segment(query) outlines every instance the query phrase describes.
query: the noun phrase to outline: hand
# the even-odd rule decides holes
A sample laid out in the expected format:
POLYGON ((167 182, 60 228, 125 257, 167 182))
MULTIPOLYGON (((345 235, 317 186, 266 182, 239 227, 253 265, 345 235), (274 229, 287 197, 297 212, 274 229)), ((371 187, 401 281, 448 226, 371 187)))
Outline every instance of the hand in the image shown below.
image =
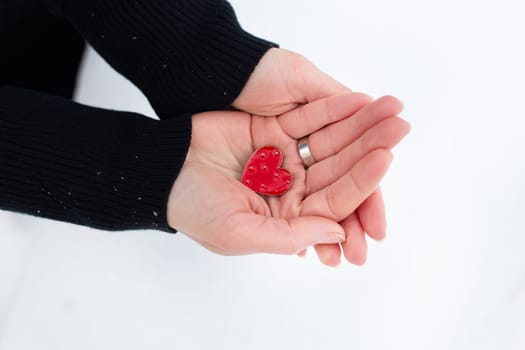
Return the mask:
MULTIPOLYGON (((235 108, 254 114, 268 116, 276 116, 287 112, 304 104, 326 97, 351 91, 350 90, 320 70, 305 58, 297 53, 281 49, 271 49, 262 58, 239 96, 233 103, 235 108)), ((379 240, 384 239, 386 232, 386 218, 384 204, 381 192, 378 187, 355 211, 346 223, 359 238, 354 247, 359 245, 360 249, 344 249, 346 259, 355 264, 362 265, 366 260, 367 243, 363 236, 365 231, 372 239, 379 240)), ((334 266, 339 263, 341 256, 340 248, 335 245, 320 245, 315 247, 320 260, 327 265, 334 266)), ((400 112, 402 108, 399 103, 391 109, 394 115, 400 112)), ((301 251, 299 255, 304 255, 307 251, 301 251)))
MULTIPOLYGON (((232 104, 236 108, 254 114, 268 116, 276 116, 292 110, 304 104, 326 97, 351 91, 350 90, 320 70, 305 58, 297 53, 281 49, 271 49, 263 56, 240 95, 232 104)), ((371 238, 379 240, 384 238, 386 231, 386 218, 383 199, 379 187, 352 215, 352 219, 348 221, 352 223, 352 231, 366 231, 371 238)), ((335 245, 317 245, 316 251, 321 261, 326 265, 335 266, 339 264, 341 256, 340 248, 335 245)), ((350 262, 361 265, 366 261, 367 244, 365 239, 359 239, 360 248, 345 255, 350 262)), ((301 251, 298 255, 304 255, 307 251, 301 251)))
POLYGON ((209 112, 193 116, 192 140, 186 161, 171 191, 168 206, 168 222, 208 249, 224 255, 246 254, 260 252, 291 254, 299 252, 314 244, 327 243, 339 243, 353 233, 344 231, 352 227, 337 222, 348 217, 377 187, 391 160, 389 148, 401 140, 408 128, 406 122, 395 116, 379 121, 373 114, 385 103, 385 99, 372 103, 370 108, 360 109, 369 99, 361 94, 346 94, 328 98, 296 109, 279 117, 252 116, 239 112, 209 112), (266 145, 273 145, 282 150, 284 157, 283 167, 291 172, 294 183, 290 191, 279 197, 261 197, 239 182, 245 163, 254 150, 266 145), (320 162, 305 170, 297 151, 297 139, 310 134, 310 147, 320 162), (356 130, 348 137, 347 127, 356 130), (352 125, 347 122, 352 119, 358 124, 352 125), (363 116, 355 119, 359 110, 363 116))

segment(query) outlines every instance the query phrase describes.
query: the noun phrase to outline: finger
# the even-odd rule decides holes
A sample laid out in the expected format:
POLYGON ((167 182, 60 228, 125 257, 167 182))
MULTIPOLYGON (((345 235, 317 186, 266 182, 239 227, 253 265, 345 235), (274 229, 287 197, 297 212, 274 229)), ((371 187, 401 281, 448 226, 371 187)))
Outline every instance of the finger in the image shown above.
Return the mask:
POLYGON ((298 139, 310 134, 330 124, 351 116, 370 102, 371 98, 365 94, 359 93, 346 93, 329 97, 307 104, 282 115, 278 119, 282 128, 287 134, 293 138, 298 139))
POLYGON ((341 260, 341 249, 339 244, 319 244, 314 246, 319 259, 323 264, 331 267, 335 267, 339 265, 341 260))
POLYGON ((350 117, 330 125, 318 131, 311 134, 308 139, 311 153, 316 161, 320 161, 339 152, 345 147, 355 141, 369 129, 383 120, 390 117, 397 115, 402 111, 403 107, 399 100, 391 96, 384 96, 367 105, 350 117))
POLYGON ((305 249, 303 250, 296 254, 300 257, 305 257, 307 255, 308 249, 305 249))
POLYGON ((368 154, 364 157, 349 171, 332 184, 320 190, 309 195, 303 202, 301 214, 306 215, 323 216, 338 222, 346 218, 379 186, 379 182, 386 172, 392 160, 392 153, 386 149, 377 149, 368 154))
POLYGON ((227 233, 220 236, 218 243, 220 249, 241 254, 257 253, 296 254, 316 244, 325 243, 338 243, 346 239, 343 228, 336 222, 322 217, 308 216, 297 217, 288 220, 249 213, 239 213, 232 216, 229 220, 227 233))
POLYGON ((348 262, 357 265, 362 265, 366 262, 368 247, 364 230, 356 214, 353 213, 341 223, 344 228, 347 235, 347 240, 341 244, 344 256, 348 262))
POLYGON ((399 117, 389 117, 369 129, 360 137, 338 153, 314 164, 308 168, 306 175, 306 195, 317 191, 325 187, 334 182, 349 171, 357 162, 367 154, 376 149, 381 148, 391 149, 403 139, 409 131, 410 127, 408 123, 399 117))
POLYGON ((385 208, 381 190, 378 188, 357 208, 356 212, 360 222, 366 234, 375 240, 383 240, 386 235, 386 221, 385 208))

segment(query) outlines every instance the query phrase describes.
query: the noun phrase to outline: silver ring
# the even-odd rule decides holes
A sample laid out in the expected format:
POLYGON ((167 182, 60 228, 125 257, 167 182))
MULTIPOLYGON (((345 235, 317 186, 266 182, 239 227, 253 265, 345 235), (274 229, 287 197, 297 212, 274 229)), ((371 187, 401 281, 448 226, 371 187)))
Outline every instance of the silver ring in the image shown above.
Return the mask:
POLYGON ((298 148, 299 154, 306 168, 310 167, 312 165, 316 162, 311 152, 308 141, 308 136, 298 140, 298 148))

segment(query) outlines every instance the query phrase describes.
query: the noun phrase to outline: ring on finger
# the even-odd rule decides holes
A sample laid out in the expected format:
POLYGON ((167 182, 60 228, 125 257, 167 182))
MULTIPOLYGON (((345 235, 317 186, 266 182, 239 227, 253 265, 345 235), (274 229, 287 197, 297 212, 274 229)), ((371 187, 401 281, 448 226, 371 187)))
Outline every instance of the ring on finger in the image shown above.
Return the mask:
POLYGON ((300 157, 302 160, 305 167, 306 168, 310 167, 312 165, 316 162, 314 158, 310 149, 309 143, 308 136, 307 136, 298 140, 298 150, 300 157))

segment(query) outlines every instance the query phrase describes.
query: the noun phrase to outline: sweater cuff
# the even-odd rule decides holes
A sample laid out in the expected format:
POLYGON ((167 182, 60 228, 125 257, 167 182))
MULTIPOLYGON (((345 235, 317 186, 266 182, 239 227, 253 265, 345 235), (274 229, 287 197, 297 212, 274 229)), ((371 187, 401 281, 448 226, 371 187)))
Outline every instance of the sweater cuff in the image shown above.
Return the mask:
POLYGON ((156 229, 171 233, 178 232, 175 228, 170 227, 167 220, 167 206, 171 189, 184 163, 191 139, 191 115, 179 115, 176 119, 153 121, 138 132, 132 146, 126 151, 126 158, 132 162, 127 162, 129 178, 121 177, 121 184, 129 179, 129 183, 125 184, 126 188, 132 184, 133 188, 125 193, 120 197, 123 214, 129 216, 129 220, 135 220, 136 228, 147 229, 156 229))

